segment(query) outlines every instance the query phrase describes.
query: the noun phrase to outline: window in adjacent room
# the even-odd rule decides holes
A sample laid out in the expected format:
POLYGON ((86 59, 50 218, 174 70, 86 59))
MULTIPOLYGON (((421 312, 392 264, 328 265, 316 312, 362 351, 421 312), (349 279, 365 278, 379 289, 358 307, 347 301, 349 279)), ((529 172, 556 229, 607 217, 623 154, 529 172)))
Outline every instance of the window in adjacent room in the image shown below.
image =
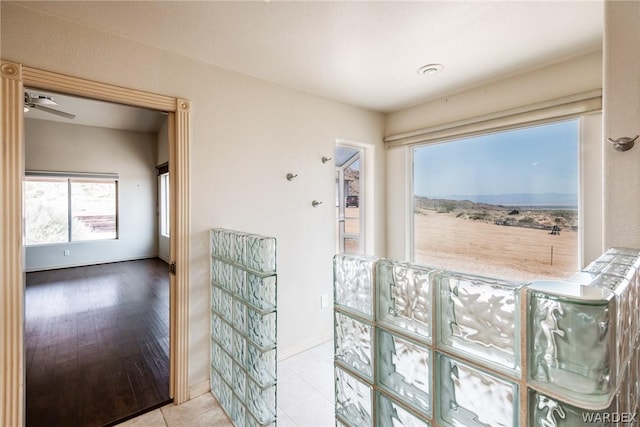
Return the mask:
POLYGON ((336 251, 340 253, 364 253, 363 214, 364 199, 362 173, 364 156, 361 148, 338 144, 336 148, 335 157, 336 170, 335 174, 336 196, 336 240, 336 251))
POLYGON ((536 279, 568 277, 578 269, 579 245, 578 239, 579 147, 579 119, 516 129, 451 141, 419 146, 413 149, 413 255, 415 262, 452 270, 508 279, 528 281, 536 279))
POLYGON ((162 235, 166 237, 170 237, 170 211, 169 172, 159 175, 160 203, 159 202, 160 210, 160 230, 162 235))
POLYGON ((57 174, 44 175, 27 175, 24 184, 25 222, 26 245, 61 243, 76 241, 117 239, 117 179, 96 178, 79 176, 70 177, 57 174))

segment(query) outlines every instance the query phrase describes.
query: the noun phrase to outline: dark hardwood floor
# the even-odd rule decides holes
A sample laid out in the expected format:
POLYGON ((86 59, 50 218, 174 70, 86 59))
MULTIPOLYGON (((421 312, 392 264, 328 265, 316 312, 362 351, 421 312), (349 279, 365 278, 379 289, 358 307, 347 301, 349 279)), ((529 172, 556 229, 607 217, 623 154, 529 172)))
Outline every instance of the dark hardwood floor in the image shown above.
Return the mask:
POLYGON ((167 264, 158 259, 151 259, 30 273, 26 274, 25 313, 26 389, 26 423, 28 427, 48 426, 103 426, 169 401, 169 281, 167 264))

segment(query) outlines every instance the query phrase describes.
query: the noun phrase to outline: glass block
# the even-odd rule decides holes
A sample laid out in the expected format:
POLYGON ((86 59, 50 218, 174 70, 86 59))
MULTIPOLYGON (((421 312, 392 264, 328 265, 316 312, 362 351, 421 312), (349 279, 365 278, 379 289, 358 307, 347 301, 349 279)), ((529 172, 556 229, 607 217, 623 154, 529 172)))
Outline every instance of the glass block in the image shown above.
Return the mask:
POLYGON ((246 376, 245 372, 241 366, 237 363, 233 363, 233 390, 235 394, 242 399, 246 398, 245 397, 246 385, 246 376))
POLYGON ((442 424, 450 426, 478 427, 493 426, 501 426, 510 427, 518 425, 518 386, 514 383, 479 370, 454 359, 438 353, 438 385, 437 404, 439 408, 438 415, 442 424))
POLYGON ((433 276, 439 271, 406 263, 395 262, 388 260, 380 260, 376 267, 378 318, 380 322, 416 335, 420 338, 431 342, 432 302, 431 295, 433 276))
POLYGON ((221 286, 220 281, 221 270, 223 262, 217 259, 212 258, 211 263, 211 278, 212 284, 217 284, 215 285, 221 286))
POLYGON ((440 344, 463 353, 483 359, 483 363, 489 363, 516 371, 519 371, 520 327, 520 289, 523 284, 494 279, 447 272, 437 278, 440 299, 439 310, 440 344))
POLYGON ((243 401, 237 397, 233 396, 230 416, 235 425, 240 426, 244 426, 246 421, 246 410, 243 401))
POLYGON ((222 380, 221 387, 221 391, 218 399, 222 407, 224 408, 225 412, 230 413, 232 408, 232 401, 233 395, 231 387, 226 383, 222 380))
POLYGON ((372 326, 361 322, 343 314, 335 312, 335 359, 340 361, 371 379, 373 375, 372 334, 372 326))
POLYGON ((612 293, 607 289, 583 286, 575 283, 564 282, 541 281, 532 283, 527 290, 529 311, 528 328, 529 332, 528 355, 530 380, 535 381, 538 386, 589 404, 605 404, 615 392, 616 365, 615 348, 615 328, 616 310, 612 293))
POLYGON ((235 329, 242 332, 246 332, 247 322, 247 308, 245 304, 240 300, 234 299, 233 302, 233 325, 235 329))
POLYGON ((220 245, 220 234, 222 231, 222 229, 212 229, 210 232, 210 245, 211 255, 216 257, 220 257, 219 249, 220 245))
POLYGON ((259 385, 264 386, 270 385, 276 381, 276 350, 271 350, 263 352, 252 344, 249 344, 247 354, 247 368, 250 375, 259 385))
POLYGON ((232 384, 233 374, 232 368, 233 366, 232 358, 226 352, 222 351, 220 354, 220 364, 216 367, 220 373, 222 377, 227 384, 232 384))
POLYGON ((231 260, 239 265, 246 266, 247 262, 247 234, 245 233, 235 232, 232 236, 232 247, 231 260))
POLYGON ((592 273, 606 274, 621 277, 626 277, 630 271, 633 267, 629 265, 613 263, 603 262, 597 260, 586 266, 584 271, 592 273))
POLYGON ((372 317, 373 297, 373 268, 376 258, 344 254, 339 254, 334 257, 334 299, 335 303, 344 307, 360 312, 368 317, 372 317))
MULTIPOLYGON (((587 426, 592 427, 611 427, 618 424, 616 423, 622 419, 622 414, 616 410, 617 404, 615 400, 610 407, 604 410, 598 411, 587 410, 564 403, 529 389, 528 393, 529 417, 529 426, 554 427, 582 427, 587 426)), ((629 418, 632 414, 626 414, 629 418)), ((632 425, 624 423, 623 425, 632 425)))
POLYGON ((640 350, 638 347, 640 344, 640 340, 635 340, 634 350, 632 356, 630 360, 630 378, 631 382, 630 387, 630 392, 631 396, 630 400, 632 404, 631 412, 637 412, 640 408, 640 350))
POLYGON ((233 232, 229 230, 223 230, 218 233, 217 238, 217 251, 220 257, 226 260, 231 260, 232 244, 232 238, 233 232))
POLYGON ((233 331, 233 350, 232 355, 236 362, 240 363, 244 367, 246 362, 247 344, 246 339, 244 335, 236 331, 233 331))
POLYGON ((233 268, 233 293, 238 297, 247 300, 247 295, 246 272, 238 268, 233 268))
POLYGON ((246 401, 249 409, 259 423, 264 424, 274 419, 276 415, 276 387, 273 386, 263 389, 257 384, 250 379, 247 379, 247 399, 246 401))
POLYGON ((233 267, 225 262, 221 262, 218 264, 219 272, 219 285, 226 290, 233 293, 233 267))
POLYGON ((220 314, 221 306, 222 293, 222 289, 217 286, 218 285, 213 285, 211 288, 211 300, 212 310, 218 314, 220 314))
POLYGON ((231 322, 233 321, 232 310, 232 295, 222 290, 221 294, 220 305, 220 311, 219 311, 221 315, 226 321, 231 322))
POLYGON ((222 361, 222 351, 219 345, 214 342, 212 344, 212 367, 219 372, 220 372, 222 361))
POLYGON ((227 353, 231 354, 233 350, 233 331, 231 326, 222 320, 220 329, 221 331, 221 335, 220 344, 227 353))
POLYGON ((262 314, 248 307, 248 327, 247 334, 248 338, 261 347, 268 347, 276 345, 276 313, 262 314))
POLYGON ((630 319, 635 311, 638 310, 638 307, 632 307, 631 290, 631 286, 627 280, 623 280, 624 283, 616 289, 617 297, 616 305, 618 314, 617 319, 617 328, 616 332, 617 338, 617 356, 620 364, 624 363, 629 354, 630 346, 630 337, 631 333, 630 326, 630 319))
POLYGON ((623 255, 636 257, 640 256, 640 250, 638 249, 624 248, 610 248, 604 253, 607 254, 623 255))
POLYGON ((382 388, 395 395, 404 402, 427 414, 431 414, 431 352, 428 348, 415 344, 378 328, 377 333, 377 353, 378 379, 382 388))
POLYGON ((276 242, 275 238, 253 235, 247 235, 247 267, 254 271, 262 273, 274 273, 276 270, 276 242))
POLYGON ((222 229, 213 229, 211 233, 211 282, 212 288, 211 305, 212 309, 211 388, 224 410, 236 425, 249 426, 275 426, 276 412, 276 313, 275 239, 222 229), (246 404, 250 401, 251 409, 246 404), (248 270, 254 271, 249 275, 248 270))
POLYGON ((247 283, 247 301, 253 305, 261 309, 267 310, 275 308, 276 302, 276 276, 261 277, 250 273, 246 273, 247 283))
POLYGON ((275 422, 261 423, 252 416, 250 412, 247 412, 246 416, 246 420, 245 427, 277 427, 276 423, 275 422))
POLYGON ((402 408, 399 404, 379 393, 377 393, 377 399, 378 408, 377 417, 377 427, 429 427, 430 423, 417 417, 408 411, 402 408))
POLYGON ((627 413, 630 412, 631 408, 635 403, 631 402, 632 395, 631 388, 630 367, 630 363, 627 363, 621 373, 619 380, 618 395, 618 404, 619 412, 623 412, 627 413))
POLYGON ((216 370, 212 369, 211 372, 211 391, 216 397, 220 395, 221 391, 221 384, 222 380, 219 374, 216 370))
POLYGON ((220 343, 222 339, 222 334, 221 329, 222 321, 221 319, 218 315, 214 314, 212 316, 212 336, 215 342, 220 343))
POLYGON ((372 388, 367 384, 362 382, 341 369, 336 367, 335 371, 336 405, 335 414, 343 419, 348 424, 354 426, 372 426, 372 388))
POLYGON ((605 263, 613 263, 627 265, 633 265, 637 259, 637 255, 633 255, 618 253, 610 250, 598 257, 597 261, 605 263))

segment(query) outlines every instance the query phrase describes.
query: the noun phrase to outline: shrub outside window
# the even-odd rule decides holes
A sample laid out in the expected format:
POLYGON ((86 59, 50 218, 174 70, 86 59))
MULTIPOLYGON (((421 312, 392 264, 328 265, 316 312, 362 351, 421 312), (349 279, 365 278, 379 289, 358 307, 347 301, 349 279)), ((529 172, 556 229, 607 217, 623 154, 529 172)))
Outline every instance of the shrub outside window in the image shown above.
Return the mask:
POLYGON ((27 176, 24 183, 25 225, 26 245, 51 244, 78 241, 117 239, 117 180, 109 179, 27 176))

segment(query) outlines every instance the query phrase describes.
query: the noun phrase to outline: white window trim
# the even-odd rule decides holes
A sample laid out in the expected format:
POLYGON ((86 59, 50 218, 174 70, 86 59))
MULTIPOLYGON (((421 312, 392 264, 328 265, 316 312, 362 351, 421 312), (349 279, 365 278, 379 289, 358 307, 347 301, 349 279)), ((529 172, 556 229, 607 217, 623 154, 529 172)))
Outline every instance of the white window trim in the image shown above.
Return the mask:
POLYGON ((373 221, 369 221, 368 214, 374 198, 373 193, 374 189, 373 176, 373 168, 368 165, 373 164, 372 151, 369 145, 357 141, 342 139, 336 139, 335 146, 343 146, 349 148, 360 150, 360 194, 359 198, 360 210, 360 242, 359 246, 364 254, 372 254, 374 241, 373 237, 373 221))
POLYGON ((170 193, 169 172, 158 175, 159 186, 159 203, 160 225, 160 235, 167 238, 170 238, 170 208, 169 210, 170 202, 170 193))
MULTIPOLYGON (((603 219, 602 208, 603 204, 602 165, 602 110, 589 108, 588 111, 562 115, 541 120, 537 114, 533 114, 531 121, 522 120, 527 114, 522 115, 516 124, 492 129, 487 127, 491 122, 483 121, 478 118, 478 130, 472 133, 455 134, 455 129, 461 129, 454 122, 448 127, 449 131, 448 137, 437 138, 438 132, 448 126, 444 125, 435 133, 423 133, 402 139, 394 139, 395 143, 394 147, 401 147, 405 152, 405 189, 406 199, 405 232, 405 257, 413 262, 415 258, 413 179, 414 174, 413 151, 415 147, 491 133, 525 127, 562 121, 573 118, 579 118, 579 152, 578 156, 579 192, 578 204, 579 214, 579 239, 578 256, 579 268, 584 267, 603 252, 603 219)), ((594 104, 589 100, 589 105, 601 105, 601 95, 594 104)), ((592 94, 601 93, 601 90, 590 92, 592 94)), ((384 139, 388 144, 388 140, 395 137, 389 137, 384 139)))

